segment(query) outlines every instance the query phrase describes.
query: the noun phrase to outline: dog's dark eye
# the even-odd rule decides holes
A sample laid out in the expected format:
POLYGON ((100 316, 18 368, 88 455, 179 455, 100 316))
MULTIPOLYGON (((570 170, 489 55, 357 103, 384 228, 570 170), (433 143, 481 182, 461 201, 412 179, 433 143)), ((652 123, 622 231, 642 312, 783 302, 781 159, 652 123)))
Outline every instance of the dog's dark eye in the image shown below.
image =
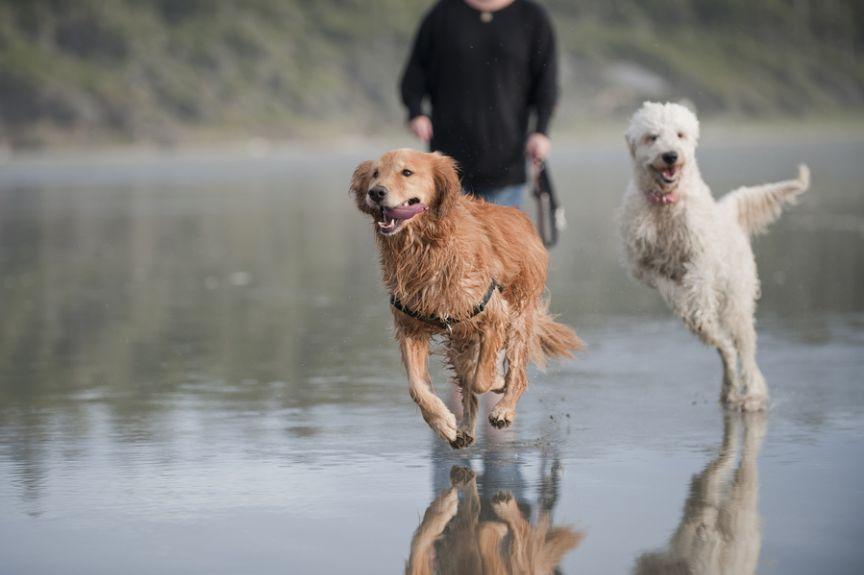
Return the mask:
POLYGON ((653 143, 657 141, 658 137, 657 135, 649 135, 645 138, 648 143, 653 143))
POLYGON ((413 172, 409 169, 403 169, 402 172, 401 172, 404 177, 408 177, 412 176, 414 172, 413 172))
POLYGON ((677 135, 679 139, 685 139, 685 133, 683 132, 678 132, 677 135))
POLYGON ((377 169, 375 169, 372 174, 373 179, 374 178, 378 178, 379 174, 379 170, 377 169))

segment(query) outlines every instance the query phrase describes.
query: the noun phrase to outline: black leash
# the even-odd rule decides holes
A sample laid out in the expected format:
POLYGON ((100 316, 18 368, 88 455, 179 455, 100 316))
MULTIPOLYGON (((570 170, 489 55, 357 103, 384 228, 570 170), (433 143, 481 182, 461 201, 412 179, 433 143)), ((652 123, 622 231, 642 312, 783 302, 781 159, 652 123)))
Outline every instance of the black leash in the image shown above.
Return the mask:
POLYGON ((560 205, 557 195, 553 186, 548 166, 545 161, 532 168, 532 182, 533 194, 537 201, 537 224, 538 232, 546 248, 556 246, 560 232, 566 228, 566 220, 563 206, 560 205))
MULTIPOLYGON (((391 294, 390 301, 391 305, 403 313, 413 318, 438 327, 445 328, 452 333, 452 326, 460 322, 462 320, 446 317, 440 318, 436 316, 425 316, 405 306, 396 296, 391 294)), ((482 301, 474 307, 471 314, 467 319, 471 319, 484 311, 492 296, 496 290, 500 290, 501 286, 493 279, 482 301)))

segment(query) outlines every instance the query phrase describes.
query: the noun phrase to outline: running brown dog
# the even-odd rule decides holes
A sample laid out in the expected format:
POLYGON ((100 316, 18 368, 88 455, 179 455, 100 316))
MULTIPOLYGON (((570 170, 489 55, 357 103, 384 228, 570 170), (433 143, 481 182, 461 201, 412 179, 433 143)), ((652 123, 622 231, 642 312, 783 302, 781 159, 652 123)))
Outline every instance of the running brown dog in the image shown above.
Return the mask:
POLYGON ((396 335, 410 384, 410 393, 430 427, 455 448, 466 447, 474 442, 478 401, 476 396, 490 391, 504 394, 488 415, 490 423, 497 428, 509 426, 515 418, 516 405, 527 385, 526 368, 529 360, 542 367, 548 357, 568 357, 583 344, 573 331, 550 317, 543 296, 547 273, 548 255, 530 219, 518 209, 488 204, 462 193, 455 161, 444 155, 404 149, 387 152, 377 160, 360 163, 353 175, 350 189, 360 210, 372 216, 385 284, 391 296, 396 335), (427 367, 430 338, 437 334, 444 335, 446 356, 456 376, 454 382, 462 390, 463 422, 457 427, 456 417, 433 391, 427 367), (502 351, 508 369, 502 378, 499 356, 502 351))

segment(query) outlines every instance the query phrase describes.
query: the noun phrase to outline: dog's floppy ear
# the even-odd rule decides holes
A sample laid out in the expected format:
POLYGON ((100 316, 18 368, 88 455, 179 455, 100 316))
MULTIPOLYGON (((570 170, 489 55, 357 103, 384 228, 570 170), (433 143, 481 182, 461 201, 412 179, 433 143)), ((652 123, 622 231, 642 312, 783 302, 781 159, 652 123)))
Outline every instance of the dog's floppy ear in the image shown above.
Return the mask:
POLYGON ((371 178, 373 162, 369 160, 359 163, 355 169, 352 176, 348 194, 353 196, 357 204, 358 208, 362 211, 368 211, 365 200, 371 178))
POLYGON ((625 134, 625 139, 631 158, 635 158, 635 147, 636 145, 629 133, 625 134))
POLYGON ((439 217, 444 216, 450 211, 461 193, 461 184, 459 179, 457 163, 450 157, 436 152, 432 154, 434 180, 436 191, 436 196, 433 208, 439 217))

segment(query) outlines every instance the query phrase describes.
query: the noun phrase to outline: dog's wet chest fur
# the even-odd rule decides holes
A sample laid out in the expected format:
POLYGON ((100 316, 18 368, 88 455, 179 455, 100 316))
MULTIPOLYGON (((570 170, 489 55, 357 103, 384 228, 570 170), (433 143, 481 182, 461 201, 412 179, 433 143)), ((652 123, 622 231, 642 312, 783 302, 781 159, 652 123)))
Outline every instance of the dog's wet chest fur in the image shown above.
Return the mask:
POLYGON ((671 210, 657 210, 644 223, 646 229, 637 242, 637 260, 640 267, 678 283, 682 280, 693 257, 693 239, 686 221, 686 216, 683 212, 671 213, 671 210))
POLYGON ((482 272, 471 258, 459 257, 458 252, 451 249, 436 249, 417 243, 405 243, 399 250, 383 249, 382 254, 382 265, 385 284, 390 292, 411 310, 429 317, 464 319, 470 316, 474 308, 481 300, 489 286, 491 275, 482 272))

